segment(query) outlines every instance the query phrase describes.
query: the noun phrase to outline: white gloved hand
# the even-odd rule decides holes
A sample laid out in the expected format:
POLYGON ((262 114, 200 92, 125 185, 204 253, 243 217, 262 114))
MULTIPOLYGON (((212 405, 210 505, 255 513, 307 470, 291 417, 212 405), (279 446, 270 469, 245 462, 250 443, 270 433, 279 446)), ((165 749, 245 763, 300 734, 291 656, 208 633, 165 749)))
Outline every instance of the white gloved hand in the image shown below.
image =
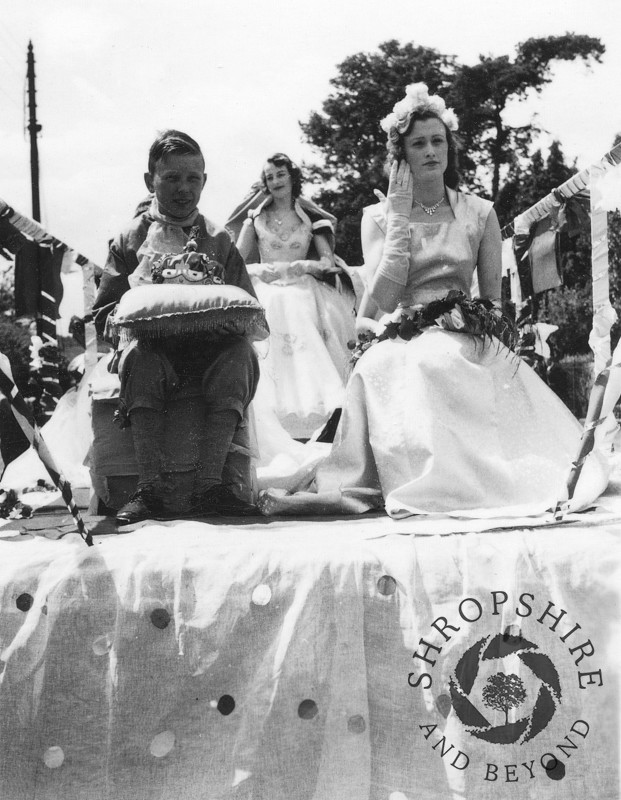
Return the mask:
POLYGON ((255 264, 249 264, 245 266, 250 276, 258 279, 266 283, 270 283, 280 278, 280 274, 279 270, 274 268, 275 267, 268 263, 263 264, 259 263, 255 264))
POLYGON ((405 160, 398 163, 395 161, 392 165, 390 173, 387 200, 387 210, 388 216, 395 215, 409 219, 413 203, 413 183, 412 174, 409 165, 405 160))

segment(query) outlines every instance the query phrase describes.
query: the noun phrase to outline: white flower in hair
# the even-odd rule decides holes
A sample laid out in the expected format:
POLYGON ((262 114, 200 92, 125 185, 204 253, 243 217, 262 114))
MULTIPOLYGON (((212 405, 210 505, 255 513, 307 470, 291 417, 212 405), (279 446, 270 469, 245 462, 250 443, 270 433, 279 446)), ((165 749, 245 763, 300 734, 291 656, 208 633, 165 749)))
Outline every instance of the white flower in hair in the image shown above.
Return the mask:
POLYGON ((409 84, 406 88, 406 97, 411 98, 415 105, 425 103, 429 98, 429 93, 427 85, 422 82, 409 84))
POLYGON ((390 113, 379 123, 386 134, 389 134, 391 129, 396 129, 398 121, 397 113, 390 113))
POLYGON ((436 95, 430 97, 428 101, 428 108, 432 111, 440 116, 446 111, 446 106, 445 101, 441 98, 436 95))
POLYGON ((453 109, 447 109, 444 99, 437 95, 429 95, 428 87, 424 82, 409 84, 406 88, 405 97, 393 106, 393 112, 383 119, 380 124, 382 128, 389 136, 404 132, 407 128, 413 113, 430 111, 442 120, 449 130, 454 131, 458 129, 458 119, 453 109))
POLYGON ((402 117, 406 116, 410 114, 412 109, 412 104, 410 98, 406 97, 396 103, 393 107, 393 111, 398 117, 402 117))
POLYGON ((449 108, 443 113, 441 118, 449 130, 454 131, 458 130, 459 124, 457 116, 452 108, 449 108))

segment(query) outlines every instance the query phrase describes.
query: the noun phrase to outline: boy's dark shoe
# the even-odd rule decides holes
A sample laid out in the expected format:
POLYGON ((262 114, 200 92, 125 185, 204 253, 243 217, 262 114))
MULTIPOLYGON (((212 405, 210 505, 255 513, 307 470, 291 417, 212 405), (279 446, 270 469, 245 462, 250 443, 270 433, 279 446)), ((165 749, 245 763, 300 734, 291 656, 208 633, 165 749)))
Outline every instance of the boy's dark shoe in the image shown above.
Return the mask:
POLYGON ((242 499, 236 496, 228 486, 221 484, 213 486, 204 493, 192 508, 193 513, 197 515, 211 515, 215 514, 225 516, 260 516, 260 512, 257 506, 242 499))
POLYGON ((118 525, 126 525, 149 519, 161 518, 163 515, 163 509, 161 501, 152 488, 138 488, 130 497, 128 502, 116 513, 116 520, 118 525))

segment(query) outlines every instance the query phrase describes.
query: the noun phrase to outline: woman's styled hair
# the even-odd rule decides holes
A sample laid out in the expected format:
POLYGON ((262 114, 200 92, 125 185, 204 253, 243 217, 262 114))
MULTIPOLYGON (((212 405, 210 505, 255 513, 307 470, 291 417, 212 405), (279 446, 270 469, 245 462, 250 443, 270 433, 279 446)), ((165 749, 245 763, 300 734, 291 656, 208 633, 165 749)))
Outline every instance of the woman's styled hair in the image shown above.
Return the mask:
MULTIPOLYGON (((291 177, 292 183, 292 194, 293 198, 297 198, 301 194, 302 182, 302 173, 300 168, 284 153, 277 153, 266 159, 266 163, 272 164, 276 167, 285 167, 291 177)), ((261 183, 263 190, 266 194, 270 194, 265 177, 264 171, 261 172, 261 183)))
POLYGON ((148 172, 153 177, 156 165, 159 160, 170 154, 189 155, 197 155, 204 159, 201 149, 197 142, 188 135, 178 130, 170 129, 161 132, 151 146, 149 151, 148 162, 148 172))
POLYGON ((387 157, 385 167, 386 174, 388 174, 393 163, 405 160, 404 138, 411 134, 416 122, 432 119, 437 119, 441 122, 445 129, 448 147, 448 163, 444 175, 444 182, 450 188, 456 190, 459 184, 458 155, 461 143, 458 137, 446 124, 439 115, 427 110, 412 113, 408 126, 403 133, 399 133, 394 129, 392 130, 387 143, 387 157))

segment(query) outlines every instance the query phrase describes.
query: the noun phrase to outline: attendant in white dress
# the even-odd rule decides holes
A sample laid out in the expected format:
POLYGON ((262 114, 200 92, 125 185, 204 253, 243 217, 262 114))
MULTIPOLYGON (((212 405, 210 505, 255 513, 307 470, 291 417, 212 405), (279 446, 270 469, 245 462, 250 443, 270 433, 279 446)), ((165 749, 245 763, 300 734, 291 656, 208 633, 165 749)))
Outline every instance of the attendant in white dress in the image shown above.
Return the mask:
MULTIPOLYGON (((362 338, 357 365, 349 382, 345 408, 332 451, 292 494, 268 489, 259 500, 264 514, 312 514, 357 513, 383 508, 395 519, 419 513, 474 517, 502 517, 541 514, 552 508, 561 494, 581 437, 581 425, 531 368, 511 352, 512 324, 501 311, 501 235, 491 201, 457 191, 455 116, 439 96, 430 96, 425 84, 413 84, 381 126, 388 135, 390 179, 387 199, 364 211, 361 231, 368 289, 359 311, 358 326, 362 338), (470 298, 470 286, 476 269, 480 298, 470 298), (378 311, 388 314, 379 324, 375 320, 378 311)), ((573 507, 588 504, 605 489, 608 463, 596 452, 586 462, 573 507)))
POLYGON ((331 221, 309 204, 300 202, 301 171, 285 154, 276 154, 267 160, 262 172, 263 190, 268 196, 259 207, 249 212, 236 244, 245 261, 257 295, 265 310, 271 334, 267 342, 259 347, 261 378, 254 406, 258 418, 266 405, 273 410, 280 424, 294 438, 307 439, 328 420, 333 412, 343 404, 345 387, 350 371, 350 353, 347 343, 356 338, 353 293, 339 291, 336 283, 342 270, 336 263, 333 250, 334 232, 331 221))

